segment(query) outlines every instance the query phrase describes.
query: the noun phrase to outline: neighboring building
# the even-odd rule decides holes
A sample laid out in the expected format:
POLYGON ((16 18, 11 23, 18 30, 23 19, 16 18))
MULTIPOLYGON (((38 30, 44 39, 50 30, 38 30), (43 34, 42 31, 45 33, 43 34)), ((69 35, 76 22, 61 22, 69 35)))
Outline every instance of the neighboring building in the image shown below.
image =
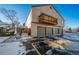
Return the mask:
POLYGON ((79 29, 77 28, 67 28, 63 30, 65 31, 63 32, 74 33, 79 32, 79 29))
POLYGON ((77 29, 77 32, 79 32, 79 26, 77 29))
POLYGON ((12 28, 12 25, 10 24, 6 24, 8 23, 2 22, 0 19, 0 33, 3 29, 5 31, 10 28, 12 28), (2 30, 1 31, 1 29, 2 29, 2 30))
POLYGON ((23 26, 19 26, 17 29, 17 33, 20 34, 25 33, 29 33, 29 30, 26 26, 26 28, 23 26))
POLYGON ((63 31, 64 23, 63 17, 57 12, 55 8, 50 5, 43 5, 39 6, 32 6, 31 10, 30 11, 27 19, 25 23, 25 26, 31 29, 31 32, 30 33, 32 37, 38 36, 41 37, 49 36, 58 35, 63 35, 63 31))
POLYGON ((12 29, 12 25, 4 22, 3 23, 0 19, 0 36, 2 36, 11 35, 9 34, 15 30, 12 29))

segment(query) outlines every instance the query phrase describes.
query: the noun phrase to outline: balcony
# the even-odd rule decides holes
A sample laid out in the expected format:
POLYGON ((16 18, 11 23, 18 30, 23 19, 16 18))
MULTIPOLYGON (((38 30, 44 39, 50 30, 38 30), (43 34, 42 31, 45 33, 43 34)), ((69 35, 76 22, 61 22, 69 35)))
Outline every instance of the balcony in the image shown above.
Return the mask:
POLYGON ((39 16, 39 22, 42 23, 54 25, 57 25, 57 19, 51 16, 47 15, 43 13, 39 16))

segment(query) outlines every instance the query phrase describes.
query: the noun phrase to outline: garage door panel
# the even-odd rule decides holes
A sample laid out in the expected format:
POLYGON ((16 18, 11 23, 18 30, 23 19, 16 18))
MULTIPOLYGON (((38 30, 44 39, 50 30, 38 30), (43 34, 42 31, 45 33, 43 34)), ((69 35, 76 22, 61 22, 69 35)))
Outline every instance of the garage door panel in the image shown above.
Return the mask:
POLYGON ((38 27, 37 30, 37 36, 40 37, 45 37, 45 28, 43 27, 38 27))
POLYGON ((47 36, 51 37, 52 35, 52 28, 46 28, 46 36, 47 36))

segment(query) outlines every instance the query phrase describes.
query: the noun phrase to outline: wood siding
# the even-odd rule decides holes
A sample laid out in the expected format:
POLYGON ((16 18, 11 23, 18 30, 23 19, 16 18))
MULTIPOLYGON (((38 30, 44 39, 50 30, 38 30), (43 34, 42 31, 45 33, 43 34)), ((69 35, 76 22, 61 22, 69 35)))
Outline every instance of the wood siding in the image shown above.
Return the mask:
POLYGON ((47 23, 49 24, 56 25, 57 25, 57 19, 53 17, 43 13, 39 16, 39 22, 44 23, 48 24, 47 23))

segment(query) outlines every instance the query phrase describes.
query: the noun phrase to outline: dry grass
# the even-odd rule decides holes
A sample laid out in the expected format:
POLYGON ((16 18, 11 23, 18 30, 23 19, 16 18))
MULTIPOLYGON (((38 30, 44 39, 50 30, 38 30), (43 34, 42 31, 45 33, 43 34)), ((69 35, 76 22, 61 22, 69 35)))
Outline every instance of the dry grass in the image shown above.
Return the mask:
POLYGON ((48 40, 45 40, 44 43, 48 44, 48 46, 56 48, 64 49, 65 44, 63 40, 50 40, 52 41, 48 40))

